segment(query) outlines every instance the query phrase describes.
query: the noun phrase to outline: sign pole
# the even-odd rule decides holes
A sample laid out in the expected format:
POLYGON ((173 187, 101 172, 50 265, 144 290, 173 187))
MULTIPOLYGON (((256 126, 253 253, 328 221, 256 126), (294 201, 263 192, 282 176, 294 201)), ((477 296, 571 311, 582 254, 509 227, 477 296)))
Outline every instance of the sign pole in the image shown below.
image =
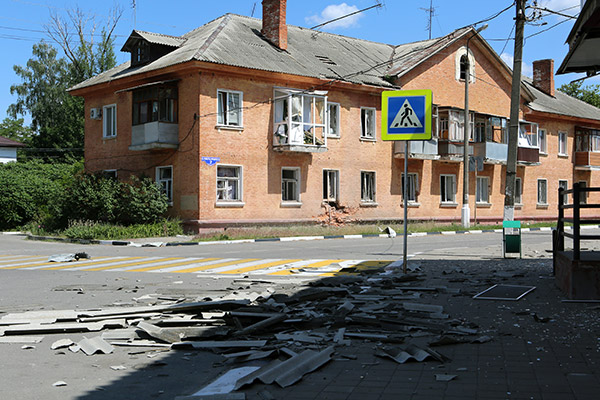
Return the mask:
POLYGON ((403 273, 406 274, 407 272, 407 226, 408 222, 407 218, 408 200, 407 192, 408 174, 408 157, 409 153, 408 149, 410 145, 410 141, 405 141, 404 167, 403 192, 404 196, 403 200, 404 216, 404 224, 403 247, 403 273))

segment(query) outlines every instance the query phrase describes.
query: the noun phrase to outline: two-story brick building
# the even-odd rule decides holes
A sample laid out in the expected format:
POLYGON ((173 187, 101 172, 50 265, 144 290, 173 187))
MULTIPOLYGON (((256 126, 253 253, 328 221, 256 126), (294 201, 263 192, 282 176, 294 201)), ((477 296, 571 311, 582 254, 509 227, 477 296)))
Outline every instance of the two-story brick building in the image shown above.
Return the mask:
MULTIPOLYGON (((346 207, 357 220, 393 220, 401 217, 404 143, 383 142, 380 138, 381 91, 393 89, 432 89, 434 105, 433 140, 409 142, 408 185, 409 219, 459 221, 464 134, 464 82, 469 66, 471 147, 475 167, 470 180, 473 217, 482 220, 502 220, 511 82, 511 71, 487 43, 471 28, 462 28, 440 38, 400 45, 378 43, 285 25, 285 0, 264 0, 262 21, 229 13, 180 37, 133 31, 122 50, 131 53, 131 61, 74 86, 70 93, 85 98, 85 158, 87 171, 105 171, 125 180, 130 174, 154 176, 172 200, 171 212, 196 227, 245 223, 313 222, 331 207, 346 207)), ((523 81, 517 181, 517 219, 555 218, 557 186, 582 181, 596 186, 596 148, 600 149, 600 110, 554 90, 551 59, 536 63, 533 82, 523 81)))

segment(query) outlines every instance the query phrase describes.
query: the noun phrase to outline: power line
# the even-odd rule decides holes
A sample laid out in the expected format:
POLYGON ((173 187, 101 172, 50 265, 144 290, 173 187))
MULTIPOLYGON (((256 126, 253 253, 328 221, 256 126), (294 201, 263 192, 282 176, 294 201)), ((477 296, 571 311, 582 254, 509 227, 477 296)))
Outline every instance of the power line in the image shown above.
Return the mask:
POLYGON ((383 6, 378 1, 378 3, 372 6, 353 12, 334 19, 325 22, 310 28, 309 29, 313 30, 315 29, 326 25, 340 20, 366 11, 375 8, 379 8, 383 6))

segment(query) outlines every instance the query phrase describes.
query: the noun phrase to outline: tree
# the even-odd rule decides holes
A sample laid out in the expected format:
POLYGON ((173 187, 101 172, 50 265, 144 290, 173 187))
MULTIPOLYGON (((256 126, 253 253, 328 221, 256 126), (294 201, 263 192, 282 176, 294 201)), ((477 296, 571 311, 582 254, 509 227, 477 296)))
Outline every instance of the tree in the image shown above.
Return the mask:
POLYGON ((13 119, 6 117, 0 124, 0 136, 20 142, 26 144, 30 144, 32 139, 33 133, 32 129, 23 125, 25 120, 22 118, 17 119, 13 119))
POLYGON ((113 33, 122 13, 119 9, 115 9, 99 36, 99 41, 96 31, 97 24, 94 18, 87 18, 80 8, 67 12, 68 19, 64 20, 56 14, 52 15, 50 24, 46 28, 50 40, 58 42, 66 57, 58 57, 58 50, 43 40, 33 46, 32 55, 25 66, 14 65, 13 69, 23 82, 11 86, 10 92, 17 95, 17 101, 9 106, 8 113, 14 120, 20 115, 30 114, 32 119, 31 127, 35 133, 32 138, 30 145, 36 148, 50 149, 61 149, 60 154, 68 156, 81 156, 84 138, 84 106, 83 99, 71 96, 66 90, 80 82, 115 66, 116 60, 113 48, 114 42, 113 33))
POLYGON ((593 85, 589 85, 584 87, 582 82, 573 82, 560 86, 558 90, 566 94, 579 99, 585 102, 600 108, 600 84, 593 85))

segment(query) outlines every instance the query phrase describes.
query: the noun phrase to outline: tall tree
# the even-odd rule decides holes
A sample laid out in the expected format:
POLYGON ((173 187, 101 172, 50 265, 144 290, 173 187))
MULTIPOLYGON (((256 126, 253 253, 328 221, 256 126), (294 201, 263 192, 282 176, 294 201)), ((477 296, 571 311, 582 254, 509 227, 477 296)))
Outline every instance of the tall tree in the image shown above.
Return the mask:
POLYGON ((20 142, 26 144, 30 144, 33 135, 33 131, 30 127, 24 126, 24 118, 14 119, 6 117, 0 124, 0 136, 20 142))
POLYGON ((584 86, 582 82, 573 82, 566 84, 561 85, 558 90, 559 90, 573 97, 577 98, 581 100, 597 107, 600 107, 600 84, 584 86))
POLYGON ((13 69, 23 82, 11 86, 10 92, 17 95, 17 101, 9 106, 8 115, 15 119, 20 115, 30 114, 32 121, 31 127, 35 133, 31 141, 32 147, 56 149, 59 154, 81 156, 84 137, 84 105, 82 99, 71 96, 67 91, 69 87, 113 67, 117 63, 113 47, 114 43, 114 31, 122 13, 119 9, 115 9, 99 33, 96 33, 98 24, 93 16, 89 18, 79 9, 67 12, 68 19, 64 19, 57 14, 51 15, 50 23, 46 28, 49 38, 58 43, 66 57, 58 57, 58 50, 45 41, 35 44, 32 50, 32 56, 25 66, 14 65, 13 69))

